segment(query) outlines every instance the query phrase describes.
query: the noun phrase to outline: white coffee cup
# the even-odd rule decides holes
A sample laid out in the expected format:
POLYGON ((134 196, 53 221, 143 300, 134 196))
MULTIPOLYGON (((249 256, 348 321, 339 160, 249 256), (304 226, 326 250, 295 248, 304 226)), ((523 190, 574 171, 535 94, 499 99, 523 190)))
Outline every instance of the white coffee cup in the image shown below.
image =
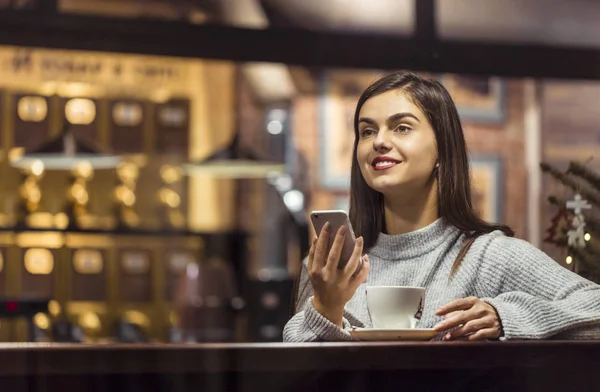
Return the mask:
POLYGON ((393 286, 371 286, 366 288, 368 310, 371 316, 372 323, 374 328, 391 329, 410 329, 415 328, 422 315, 425 297, 425 288, 421 287, 393 286))

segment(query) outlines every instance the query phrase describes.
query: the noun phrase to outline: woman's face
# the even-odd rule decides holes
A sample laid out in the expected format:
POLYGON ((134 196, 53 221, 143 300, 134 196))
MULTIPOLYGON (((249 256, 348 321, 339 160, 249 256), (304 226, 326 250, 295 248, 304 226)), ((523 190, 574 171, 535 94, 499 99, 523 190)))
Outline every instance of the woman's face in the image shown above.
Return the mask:
POLYGON ((423 113, 402 90, 391 90, 368 99, 361 108, 358 126, 358 141, 356 158, 362 174, 367 184, 373 189, 385 195, 396 193, 402 190, 416 190, 427 185, 437 161, 437 147, 434 131, 423 113))

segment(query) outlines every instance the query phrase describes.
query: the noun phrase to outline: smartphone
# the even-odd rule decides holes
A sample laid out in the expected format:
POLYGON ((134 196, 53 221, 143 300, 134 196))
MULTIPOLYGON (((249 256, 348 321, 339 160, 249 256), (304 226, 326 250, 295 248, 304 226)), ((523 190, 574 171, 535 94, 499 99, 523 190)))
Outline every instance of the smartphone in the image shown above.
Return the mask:
POLYGON ((354 250, 355 242, 355 235, 349 218, 346 212, 342 210, 323 210, 321 211, 315 211, 311 212, 310 216, 313 227, 317 236, 320 234, 322 229, 326 222, 329 222, 331 226, 331 230, 329 235, 328 252, 331 248, 336 236, 337 232, 342 226, 346 226, 346 234, 340 257, 338 268, 343 269, 351 257, 354 250))

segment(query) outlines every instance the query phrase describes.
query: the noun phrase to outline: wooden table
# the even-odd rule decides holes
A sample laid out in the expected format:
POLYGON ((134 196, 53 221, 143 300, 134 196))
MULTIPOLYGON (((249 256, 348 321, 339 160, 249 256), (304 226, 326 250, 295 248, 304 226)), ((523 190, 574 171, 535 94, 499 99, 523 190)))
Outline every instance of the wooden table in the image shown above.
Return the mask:
POLYGON ((473 342, 372 343, 273 344, 107 345, 53 344, 0 344, 0 391, 147 391, 151 390, 212 392, 221 391, 335 391, 425 390, 462 391, 520 390, 571 391, 600 390, 600 341, 536 341, 532 342, 473 342))

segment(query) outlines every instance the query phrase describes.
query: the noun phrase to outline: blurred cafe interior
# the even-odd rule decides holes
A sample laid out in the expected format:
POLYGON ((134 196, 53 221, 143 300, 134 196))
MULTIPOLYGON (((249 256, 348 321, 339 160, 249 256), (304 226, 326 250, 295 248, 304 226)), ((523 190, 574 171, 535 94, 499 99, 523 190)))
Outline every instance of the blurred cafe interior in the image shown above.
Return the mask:
POLYGON ((567 268, 585 273, 585 263, 574 263, 566 248, 547 239, 558 209, 547 197, 571 198, 570 189, 540 169, 541 161, 565 171, 571 161, 581 162, 590 170, 600 170, 600 24, 600 3, 581 1, 378 0, 0 0, 0 298, 0 341, 96 343, 278 342, 289 316, 295 277, 312 235, 307 216, 312 209, 347 209, 353 109, 361 90, 385 70, 405 68, 443 81, 458 105, 470 151, 476 209, 484 219, 509 224, 518 236, 540 247, 567 268))

